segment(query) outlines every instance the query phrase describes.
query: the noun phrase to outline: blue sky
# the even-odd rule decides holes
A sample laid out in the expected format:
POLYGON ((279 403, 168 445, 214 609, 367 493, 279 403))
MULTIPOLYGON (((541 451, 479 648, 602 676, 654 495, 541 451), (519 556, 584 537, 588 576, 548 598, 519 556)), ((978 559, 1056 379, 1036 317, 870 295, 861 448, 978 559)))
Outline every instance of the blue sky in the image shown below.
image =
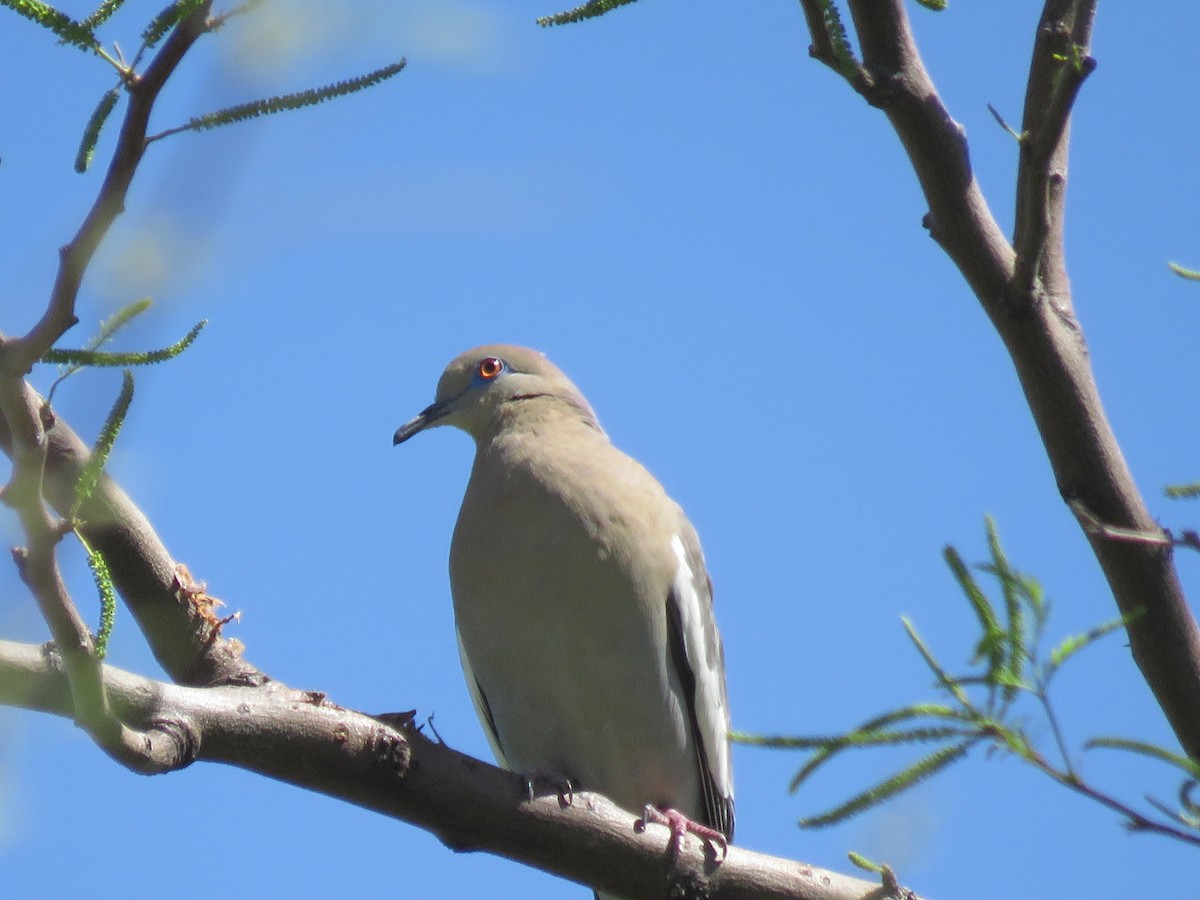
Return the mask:
MULTIPOLYGON (((726 648, 734 727, 754 732, 825 734, 934 693, 899 624, 905 614, 949 664, 963 663, 972 621, 940 558, 946 542, 982 561, 984 514, 994 515, 1014 564, 1039 577, 1054 605, 1051 636, 1079 632, 1115 614, 1107 588, 1056 488, 1003 349, 953 267, 919 225, 926 206, 886 119, 810 58, 798 3, 647 0, 592 23, 544 31, 532 19, 558 8, 529 0, 280 2, 200 44, 162 98, 152 126, 161 130, 221 105, 346 77, 407 56, 410 68, 383 86, 316 109, 162 142, 150 150, 122 218, 85 281, 73 344, 122 303, 150 294, 158 304, 123 340, 129 348, 168 344, 203 316, 211 323, 193 349, 171 364, 139 372, 136 402, 111 466, 179 560, 244 618, 229 631, 272 676, 367 712, 417 708, 455 748, 488 757, 457 663, 446 573, 447 544, 473 451, 467 436, 441 429, 394 450, 392 431, 430 401, 441 367, 461 350, 488 340, 542 348, 582 387, 616 444, 645 462, 689 512, 706 546, 726 648)), ((96 894, 252 897, 283 895, 588 897, 583 889, 483 854, 454 856, 424 831, 218 765, 147 780, 116 767, 67 721, 0 711, 0 878, 10 896, 96 894)), ((1118 4, 1101 5, 1093 51, 1100 64, 1077 103, 1068 210, 1068 257, 1077 303, 1109 414, 1150 509, 1168 527, 1195 527, 1197 510, 1162 499, 1161 486, 1198 477, 1195 356, 1200 290, 1168 272, 1168 259, 1200 267, 1193 66, 1200 7, 1164 0, 1150 17, 1118 4)), ((1068 794, 1011 759, 977 757, 882 809, 840 827, 805 833, 794 824, 880 777, 897 758, 850 757, 790 797, 795 756, 741 747, 734 750, 739 844, 845 871, 847 849, 893 863, 903 881, 930 897, 1197 897, 1194 850, 1124 831, 1110 813, 1068 794)), ((6 13, 1 30, 0 329, 23 331, 44 305, 57 257, 94 195, 102 169, 80 176, 70 169, 82 124, 113 79, 107 67, 6 13)), ((985 104, 1017 123, 1038 3, 1013 2, 910 11, 933 78, 970 139, 975 170, 1003 227, 1010 228, 1016 149, 985 104)), ((1172 741, 1119 636, 1085 652, 1055 686, 1072 746, 1099 733, 1172 741)), ((1098 751, 1082 757, 1083 774, 1127 800, 1173 796, 1175 780, 1158 767, 1098 751)), ((118 386, 116 373, 81 374, 60 389, 58 409, 91 437, 118 386)), ((46 632, 12 570, 0 565, 0 635, 39 642, 46 632)), ((127 614, 119 612, 111 661, 146 674, 159 674, 127 614)), ((106 32, 126 48, 161 3, 130 2, 106 32)), ((71 550, 64 553, 77 601, 95 616, 87 573, 71 550)), ((1196 584, 1198 559, 1181 557, 1184 583, 1196 584)), ((4 541, 19 542, 12 520, 0 518, 4 541)), ((1030 731, 1051 741, 1030 708, 1030 731)))

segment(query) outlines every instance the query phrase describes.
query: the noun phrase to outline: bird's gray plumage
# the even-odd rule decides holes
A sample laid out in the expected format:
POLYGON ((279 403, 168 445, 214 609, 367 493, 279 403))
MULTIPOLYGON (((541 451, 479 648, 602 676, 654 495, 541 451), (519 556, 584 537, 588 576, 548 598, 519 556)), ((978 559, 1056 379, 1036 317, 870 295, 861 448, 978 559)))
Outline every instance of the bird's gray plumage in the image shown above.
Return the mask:
POLYGON ((647 804, 673 808, 697 822, 733 836, 733 805, 723 653, 713 617, 711 586, 696 533, 681 510, 641 465, 612 446, 584 397, 562 373, 537 352, 506 344, 473 348, 452 361, 440 379, 435 403, 396 432, 397 444, 430 425, 453 424, 475 437, 477 451, 451 545, 450 576, 461 659, 475 705, 499 763, 513 770, 567 779, 580 788, 598 791, 635 814, 647 804))

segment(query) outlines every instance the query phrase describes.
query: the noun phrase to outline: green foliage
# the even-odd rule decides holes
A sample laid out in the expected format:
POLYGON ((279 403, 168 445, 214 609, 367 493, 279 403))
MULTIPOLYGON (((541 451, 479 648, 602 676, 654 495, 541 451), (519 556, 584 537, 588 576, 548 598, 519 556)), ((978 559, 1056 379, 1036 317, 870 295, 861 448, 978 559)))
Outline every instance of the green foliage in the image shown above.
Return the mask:
POLYGON ((589 1, 574 9, 551 15, 537 18, 536 23, 541 26, 547 27, 572 23, 598 17, 618 8, 635 2, 635 0, 587 0, 589 1))
POLYGON ((1192 499, 1200 496, 1200 482, 1187 483, 1189 484, 1171 485, 1167 486, 1164 490, 1167 497, 1174 499, 1192 499))
POLYGON ((840 805, 817 816, 802 818, 799 823, 802 828, 817 828, 840 823, 867 809, 877 806, 894 796, 915 786, 965 756, 976 740, 966 740, 930 753, 908 767, 869 789, 851 798, 840 805))
POLYGON ((99 42, 92 30, 86 22, 80 22, 41 0, 0 0, 0 4, 35 22, 53 33, 65 43, 87 51, 95 51, 99 49, 99 42))
POLYGON ((980 631, 968 655, 972 669, 965 674, 951 674, 906 618, 902 621, 910 640, 932 674, 943 702, 915 703, 885 712, 842 734, 814 737, 731 734, 734 741, 770 748, 801 750, 810 754, 788 786, 794 792, 819 769, 842 752, 873 747, 911 745, 929 748, 914 762, 827 811, 800 820, 801 826, 811 828, 835 824, 880 804, 961 760, 978 744, 992 751, 1016 756, 1049 777, 1121 813, 1131 827, 1158 832, 1200 846, 1200 808, 1191 803, 1189 793, 1200 772, 1200 764, 1160 747, 1120 738, 1097 738, 1085 746, 1114 748, 1136 753, 1175 765, 1187 778, 1177 810, 1151 801, 1171 822, 1153 820, 1084 782, 1072 762, 1048 691, 1057 672, 1080 651, 1127 625, 1139 612, 1064 639, 1045 656, 1041 648, 1051 608, 1038 582, 1014 569, 1003 549, 994 522, 985 520, 990 561, 969 568, 954 547, 945 547, 944 558, 980 631), (1058 749, 1060 764, 1051 763, 1027 730, 1028 712, 1014 713, 1022 698, 1032 699, 1041 709, 1058 749), (986 592, 975 573, 989 574, 999 584, 1000 603, 986 592))
POLYGON ((1167 265, 1179 276, 1189 280, 1200 280, 1200 271, 1186 268, 1170 261, 1167 265))
POLYGON ((188 348, 207 324, 207 320, 201 320, 180 340, 166 347, 150 351, 108 352, 91 349, 51 349, 42 358, 43 362, 74 365, 73 371, 85 366, 104 367, 135 366, 157 364, 175 357, 188 348))
POLYGON ((857 74, 858 66, 843 22, 834 0, 818 0, 826 33, 830 41, 837 70, 847 80, 853 79, 857 74))
MULTIPOLYGON (((47 403, 52 398, 55 390, 62 381, 81 368, 91 366, 121 366, 154 364, 177 356, 192 343, 208 321, 201 320, 181 339, 168 347, 152 351, 108 352, 99 349, 114 337, 123 327, 150 308, 152 301, 147 297, 126 305, 102 323, 97 333, 81 350, 50 349, 42 358, 43 362, 57 363, 67 367, 55 382, 49 393, 47 403)), ((132 375, 127 369, 123 374, 122 388, 110 412, 94 448, 77 481, 70 519, 74 520, 80 508, 94 491, 132 400, 134 385, 132 375)))
POLYGON ((862 870, 877 874, 882 874, 884 870, 884 866, 871 860, 856 852, 850 852, 847 855, 850 862, 858 868, 862 870))
POLYGON ((1183 775, 1192 780, 1200 780, 1200 764, 1188 757, 1142 741, 1112 737, 1098 737, 1090 740, 1085 744, 1089 748, 1106 748, 1123 750, 1167 763, 1179 769, 1183 775))
POLYGON ((1072 656, 1105 635, 1121 629, 1140 616, 1141 610, 1136 614, 1126 617, 1120 617, 1094 627, 1083 634, 1069 636, 1063 639, 1051 652, 1049 665, 1047 669, 1048 673, 1052 673, 1059 668, 1072 656))
POLYGON ((406 60, 402 59, 397 62, 354 78, 317 88, 241 104, 191 119, 187 124, 161 133, 148 140, 154 140, 185 131, 200 131, 263 116, 314 105, 336 97, 347 95, 378 84, 402 71, 406 65, 406 60))
POLYGON ((935 11, 942 11, 946 9, 948 5, 948 0, 917 0, 918 4, 928 9, 935 11))
POLYGON ((100 4, 87 18, 83 20, 82 25, 90 30, 93 30, 106 21, 123 5, 124 0, 103 0, 100 4))
POLYGON ((82 349, 65 349, 53 348, 41 357, 41 362, 58 364, 63 367, 48 393, 47 402, 51 401, 59 385, 66 379, 82 368, 90 366, 101 367, 134 366, 154 364, 176 357, 192 343, 206 324, 208 320, 201 320, 179 341, 165 348, 149 351, 123 352, 108 352, 100 350, 117 332, 135 318, 149 309, 152 304, 151 298, 143 298, 126 305, 102 323, 97 333, 82 349))
POLYGON ((76 173, 85 173, 90 166, 100 134, 105 123, 116 105, 120 93, 119 88, 112 88, 103 95, 89 120, 80 143, 74 165, 76 173))
MULTIPOLYGON (((132 374, 127 370, 123 373, 122 388, 107 417, 88 459, 85 463, 76 482, 72 506, 69 516, 70 522, 77 523, 79 510, 94 493, 131 404, 134 390, 132 374)), ((87 542, 79 527, 75 524, 74 532, 83 546, 100 601, 100 621, 95 640, 96 658, 104 659, 115 619, 116 603, 115 587, 104 556, 87 542)))
POLYGON ((113 315, 102 322, 96 335, 91 338, 82 350, 61 350, 52 348, 41 358, 42 362, 58 364, 67 367, 60 374, 48 392, 47 402, 51 401, 58 385, 88 363, 79 360, 79 355, 92 354, 111 339, 117 332, 132 320, 150 308, 152 301, 149 297, 132 302, 121 308, 113 315))
POLYGON ((1000 583, 1004 600, 1007 627, 996 634, 997 639, 1003 643, 1005 654, 993 670, 1002 681, 1005 701, 1011 702, 1022 680, 1027 653, 1025 643, 1024 603, 1028 603, 1033 610, 1039 634, 1045 623, 1046 609, 1039 584, 1029 578, 1024 580, 1008 566, 994 521, 989 516, 984 519, 993 571, 1000 583))
POLYGON ((156 15, 146 27, 141 35, 143 50, 151 48, 157 44, 175 25, 204 5, 207 0, 175 0, 156 15))
POLYGON ((128 411, 134 393, 134 383, 131 371, 127 370, 123 373, 122 388, 107 417, 93 448, 90 456, 84 465, 75 486, 74 497, 69 519, 75 520, 81 507, 94 493, 128 411))
POLYGON ((115 619, 116 603, 115 588, 104 556, 97 550, 88 546, 85 541, 84 545, 87 552, 87 560, 100 598, 100 620, 95 639, 96 657, 102 661, 106 655, 108 642, 112 632, 115 619))
POLYGON ((1052 53, 1051 56, 1056 62, 1067 64, 1074 73, 1079 74, 1083 74, 1087 68, 1086 57, 1083 47, 1073 42, 1071 42, 1066 53, 1052 53))

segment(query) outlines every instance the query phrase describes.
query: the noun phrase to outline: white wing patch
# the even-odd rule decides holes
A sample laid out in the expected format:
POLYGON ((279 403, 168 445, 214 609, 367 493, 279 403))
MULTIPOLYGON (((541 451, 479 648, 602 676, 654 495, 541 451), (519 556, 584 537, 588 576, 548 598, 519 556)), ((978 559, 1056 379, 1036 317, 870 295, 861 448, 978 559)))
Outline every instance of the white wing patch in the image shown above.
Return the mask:
POLYGON ((685 698, 687 702, 694 703, 697 738, 702 744, 701 761, 707 760, 709 772, 700 774, 709 778, 724 806, 728 806, 729 825, 732 830, 733 784, 728 736, 729 718, 724 678, 723 652, 713 616, 707 576, 703 571, 698 549, 690 555, 681 534, 675 534, 671 540, 671 548, 678 562, 672 591, 677 603, 686 660, 695 680, 694 697, 685 698), (693 564, 701 570, 693 572, 693 564))

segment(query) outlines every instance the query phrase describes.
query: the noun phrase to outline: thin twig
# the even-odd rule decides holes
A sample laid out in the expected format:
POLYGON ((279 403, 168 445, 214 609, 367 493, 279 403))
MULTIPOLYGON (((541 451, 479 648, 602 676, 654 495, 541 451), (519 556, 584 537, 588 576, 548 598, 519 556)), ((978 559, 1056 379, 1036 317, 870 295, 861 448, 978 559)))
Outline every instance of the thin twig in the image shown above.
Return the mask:
POLYGON ((42 317, 23 338, 0 339, 0 378, 21 377, 76 321, 75 302, 84 273, 99 244, 115 219, 124 209, 126 195, 145 150, 145 138, 151 110, 162 88, 192 45, 206 30, 206 18, 212 4, 208 1, 178 24, 141 76, 129 75, 127 81, 129 103, 113 158, 95 201, 74 238, 60 250, 60 264, 47 308, 42 317))
POLYGON ((1068 499, 1068 505, 1079 521, 1086 532, 1113 540, 1157 546, 1170 546, 1177 542, 1164 530, 1153 532, 1137 529, 1119 527, 1102 522, 1080 499, 1068 499))
POLYGON ((1021 303, 1033 302, 1043 288, 1053 299, 1058 313, 1066 315, 1069 291, 1063 259, 1062 233, 1068 131, 1071 112, 1082 83, 1095 68, 1095 60, 1085 53, 1091 37, 1091 14, 1075 8, 1080 5, 1094 7, 1095 2, 1079 4, 1071 0, 1048 0, 1039 21, 1027 87, 1022 132, 1024 136, 1017 178, 1017 198, 1013 242, 1017 257, 1011 296, 1021 303))

